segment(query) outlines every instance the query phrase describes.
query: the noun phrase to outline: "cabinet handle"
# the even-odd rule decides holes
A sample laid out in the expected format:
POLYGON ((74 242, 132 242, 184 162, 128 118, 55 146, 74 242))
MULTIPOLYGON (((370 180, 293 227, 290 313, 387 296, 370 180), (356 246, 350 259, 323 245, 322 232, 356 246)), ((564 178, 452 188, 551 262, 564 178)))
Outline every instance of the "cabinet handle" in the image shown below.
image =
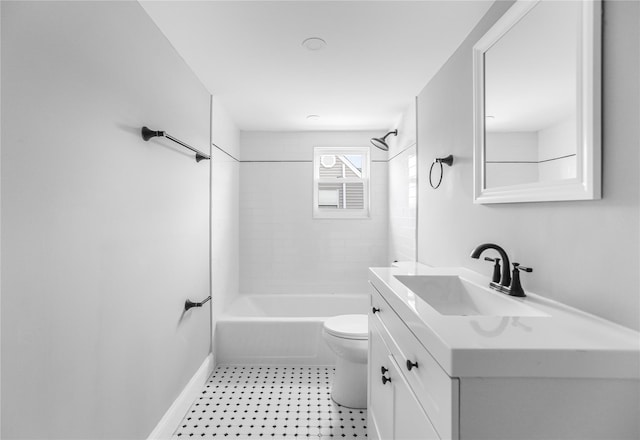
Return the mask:
POLYGON ((382 383, 384 386, 387 382, 391 382, 391 379, 384 376, 382 376, 382 383))
POLYGON ((372 308, 372 313, 374 314, 381 311, 380 310, 380 309, 375 307, 372 308))
POLYGON ((406 366, 409 371, 411 371, 413 367, 418 368, 418 362, 413 362, 409 360, 406 361, 406 366))
POLYGON ((383 366, 381 366, 381 371, 382 375, 387 374, 385 373, 389 370, 383 366))

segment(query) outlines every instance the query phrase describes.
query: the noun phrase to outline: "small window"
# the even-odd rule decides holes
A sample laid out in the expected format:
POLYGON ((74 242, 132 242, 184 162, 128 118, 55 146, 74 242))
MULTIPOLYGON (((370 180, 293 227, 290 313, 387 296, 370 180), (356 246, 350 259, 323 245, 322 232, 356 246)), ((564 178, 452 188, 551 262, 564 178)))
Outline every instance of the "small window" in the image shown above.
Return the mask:
POLYGON ((369 218, 369 147, 345 148, 317 147, 314 150, 314 200, 313 212, 315 218, 369 218))

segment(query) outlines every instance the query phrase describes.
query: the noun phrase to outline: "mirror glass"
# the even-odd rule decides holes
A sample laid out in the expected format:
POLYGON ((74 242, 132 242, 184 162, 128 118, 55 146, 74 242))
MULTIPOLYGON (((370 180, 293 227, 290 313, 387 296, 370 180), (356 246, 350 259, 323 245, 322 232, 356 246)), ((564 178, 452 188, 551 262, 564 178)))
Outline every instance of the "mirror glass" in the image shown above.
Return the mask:
POLYGON ((557 179, 576 178, 577 117, 577 62, 579 2, 540 2, 485 53, 485 164, 487 188, 557 179), (530 37, 537 34, 537 38, 530 37))
POLYGON ((474 48, 476 100, 476 177, 475 202, 488 203, 599 198, 599 177, 594 176, 595 158, 599 168, 599 121, 594 116, 596 86, 599 79, 595 73, 594 19, 589 20, 589 2, 565 1, 520 1, 515 4, 478 43, 474 48))

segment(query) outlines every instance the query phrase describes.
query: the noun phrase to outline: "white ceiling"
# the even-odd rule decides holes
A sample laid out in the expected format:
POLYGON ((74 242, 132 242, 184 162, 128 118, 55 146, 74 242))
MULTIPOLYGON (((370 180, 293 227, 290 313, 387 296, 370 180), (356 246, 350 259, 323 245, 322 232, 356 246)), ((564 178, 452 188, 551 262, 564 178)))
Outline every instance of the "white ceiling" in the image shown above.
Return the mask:
POLYGON ((139 1, 146 11, 211 93, 220 100, 241 130, 295 131, 314 130, 364 130, 393 128, 401 114, 469 33, 493 2, 481 0, 384 1, 139 1), (327 41, 327 47, 319 51, 309 51, 300 45, 307 37, 319 37, 327 41), (308 121, 306 115, 320 115, 319 121, 308 121))

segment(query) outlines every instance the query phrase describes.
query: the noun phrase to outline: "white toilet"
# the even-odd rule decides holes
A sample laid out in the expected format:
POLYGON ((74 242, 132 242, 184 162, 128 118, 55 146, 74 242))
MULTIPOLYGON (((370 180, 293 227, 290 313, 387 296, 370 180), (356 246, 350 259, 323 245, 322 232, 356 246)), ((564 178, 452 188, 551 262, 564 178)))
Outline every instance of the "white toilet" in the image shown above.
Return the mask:
POLYGON ((353 314, 336 316, 326 320, 324 324, 323 336, 328 345, 337 357, 334 379, 331 390, 331 397, 337 403, 348 408, 366 408, 367 402, 367 364, 368 342, 368 315, 353 314))

